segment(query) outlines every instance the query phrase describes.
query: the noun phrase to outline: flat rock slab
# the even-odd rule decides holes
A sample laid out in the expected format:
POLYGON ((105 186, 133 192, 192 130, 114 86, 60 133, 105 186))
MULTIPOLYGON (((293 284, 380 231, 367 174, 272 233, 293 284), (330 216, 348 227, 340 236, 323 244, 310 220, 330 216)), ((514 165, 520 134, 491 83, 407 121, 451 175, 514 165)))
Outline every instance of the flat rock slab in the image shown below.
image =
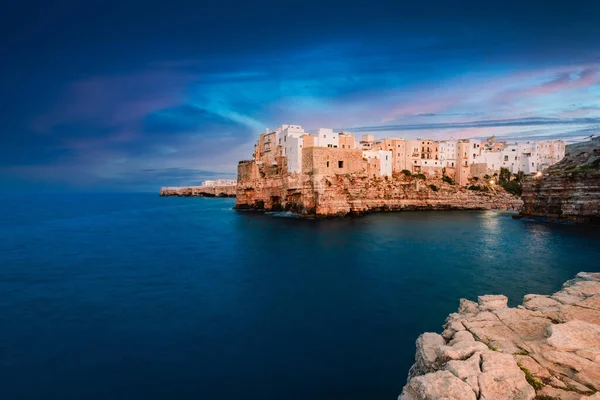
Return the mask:
POLYGON ((399 399, 404 400, 444 399, 519 400, 532 400, 536 398, 547 398, 588 400, 600 400, 600 274, 581 272, 575 278, 565 283, 560 291, 551 295, 526 295, 522 307, 508 308, 506 295, 479 295, 477 303, 461 298, 458 313, 451 314, 445 322, 443 334, 428 333, 421 335, 417 341, 417 349, 415 363, 399 399))

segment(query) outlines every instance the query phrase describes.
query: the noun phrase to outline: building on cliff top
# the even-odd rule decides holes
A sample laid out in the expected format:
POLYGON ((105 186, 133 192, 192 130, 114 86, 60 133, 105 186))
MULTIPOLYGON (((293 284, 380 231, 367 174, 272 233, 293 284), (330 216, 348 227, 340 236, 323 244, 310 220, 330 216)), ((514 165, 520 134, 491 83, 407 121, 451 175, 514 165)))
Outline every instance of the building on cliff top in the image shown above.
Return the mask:
MULTIPOLYGON (((476 139, 447 140, 384 138, 376 140, 372 134, 364 134, 358 142, 350 132, 337 132, 329 128, 320 128, 313 134, 309 134, 299 125, 284 124, 275 130, 262 133, 255 147, 254 160, 258 165, 281 166, 283 172, 304 174, 304 152, 309 148, 327 148, 333 150, 358 150, 363 159, 362 170, 370 175, 387 176, 406 170, 412 173, 419 173, 440 176, 445 174, 456 179, 460 183, 466 184, 471 176, 492 175, 499 172, 500 168, 507 168, 513 173, 522 172, 529 174, 544 170, 564 158, 565 142, 558 140, 507 144, 506 142, 498 142, 494 135, 484 141, 476 139)), ((352 162, 347 158, 351 153, 339 151, 336 161, 333 153, 328 153, 330 166, 318 169, 335 174, 347 169, 344 167, 335 169, 334 162, 343 163, 352 162)), ((311 154, 326 154, 317 151, 311 154)))

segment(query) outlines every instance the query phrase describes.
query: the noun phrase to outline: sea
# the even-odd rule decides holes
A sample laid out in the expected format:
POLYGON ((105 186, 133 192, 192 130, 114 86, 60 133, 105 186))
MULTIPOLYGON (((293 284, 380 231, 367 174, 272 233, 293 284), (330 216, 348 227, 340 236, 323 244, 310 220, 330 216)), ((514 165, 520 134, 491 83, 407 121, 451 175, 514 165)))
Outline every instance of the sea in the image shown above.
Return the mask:
POLYGON ((4 195, 0 196, 0 399, 347 399, 395 399, 400 393, 414 359, 415 339, 424 331, 441 332, 446 315, 456 311, 461 297, 476 300, 482 294, 506 294, 514 307, 529 293, 551 294, 580 271, 600 272, 600 232, 594 228, 513 219, 510 214, 494 212, 403 212, 371 214, 362 217, 319 220, 298 219, 287 213, 269 214, 233 211, 234 199, 210 198, 164 198, 152 193, 4 195))

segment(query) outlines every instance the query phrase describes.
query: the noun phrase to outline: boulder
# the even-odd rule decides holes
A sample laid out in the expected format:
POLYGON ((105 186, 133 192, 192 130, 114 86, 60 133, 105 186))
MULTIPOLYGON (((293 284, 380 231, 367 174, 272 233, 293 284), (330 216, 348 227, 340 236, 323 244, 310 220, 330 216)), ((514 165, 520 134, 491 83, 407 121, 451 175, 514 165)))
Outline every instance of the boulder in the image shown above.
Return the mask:
POLYGON ((409 377, 425 374, 436 370, 436 360, 439 348, 445 346, 445 341, 443 337, 437 333, 425 332, 417 338, 416 344, 415 363, 409 373, 409 377))
POLYGON ((475 302, 465 299, 460 299, 460 302, 458 312, 461 314, 474 314, 479 312, 480 311, 478 306, 475 302))
POLYGON ((482 373, 479 377, 480 399, 485 400, 531 400, 535 398, 536 394, 533 388, 527 381, 524 373, 519 367, 511 355, 495 352, 482 353, 482 373))
POLYGON ((572 320, 562 324, 550 324, 547 330, 548 336, 547 342, 552 346, 559 350, 570 351, 584 350, 591 351, 600 351, 600 326, 583 321, 577 320, 572 320))
POLYGON ((464 360, 472 356, 474 353, 479 352, 489 351, 488 346, 482 342, 474 341, 470 342, 466 341, 456 343, 451 346, 442 346, 437 349, 437 355, 438 359, 442 361, 455 360, 464 360))
POLYGON ((476 400, 477 398, 474 392, 469 385, 458 378, 448 371, 436 371, 438 372, 428 374, 411 379, 404 389, 398 400, 438 400, 442 399, 463 400, 476 400))
POLYGON ((503 295, 484 295, 478 297, 478 305, 480 310, 485 311, 492 311, 501 309, 509 307, 507 306, 508 298, 503 295))

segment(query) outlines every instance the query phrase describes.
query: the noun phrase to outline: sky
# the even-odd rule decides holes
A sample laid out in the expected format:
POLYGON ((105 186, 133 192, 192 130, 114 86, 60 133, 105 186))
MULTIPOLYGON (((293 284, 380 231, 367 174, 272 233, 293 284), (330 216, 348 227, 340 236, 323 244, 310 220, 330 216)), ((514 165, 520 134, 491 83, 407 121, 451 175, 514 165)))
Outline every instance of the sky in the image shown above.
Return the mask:
POLYGON ((324 127, 389 137, 442 139, 497 136, 511 141, 561 138, 573 142, 600 132, 600 2, 596 1, 384 1, 176 1, 57 1, 16 2, 3 6, 0 22, 2 69, 0 84, 0 187, 2 191, 157 191, 160 186, 195 185, 206 179, 234 178, 238 160, 251 159, 258 134, 283 124, 299 124, 309 131, 324 127))

